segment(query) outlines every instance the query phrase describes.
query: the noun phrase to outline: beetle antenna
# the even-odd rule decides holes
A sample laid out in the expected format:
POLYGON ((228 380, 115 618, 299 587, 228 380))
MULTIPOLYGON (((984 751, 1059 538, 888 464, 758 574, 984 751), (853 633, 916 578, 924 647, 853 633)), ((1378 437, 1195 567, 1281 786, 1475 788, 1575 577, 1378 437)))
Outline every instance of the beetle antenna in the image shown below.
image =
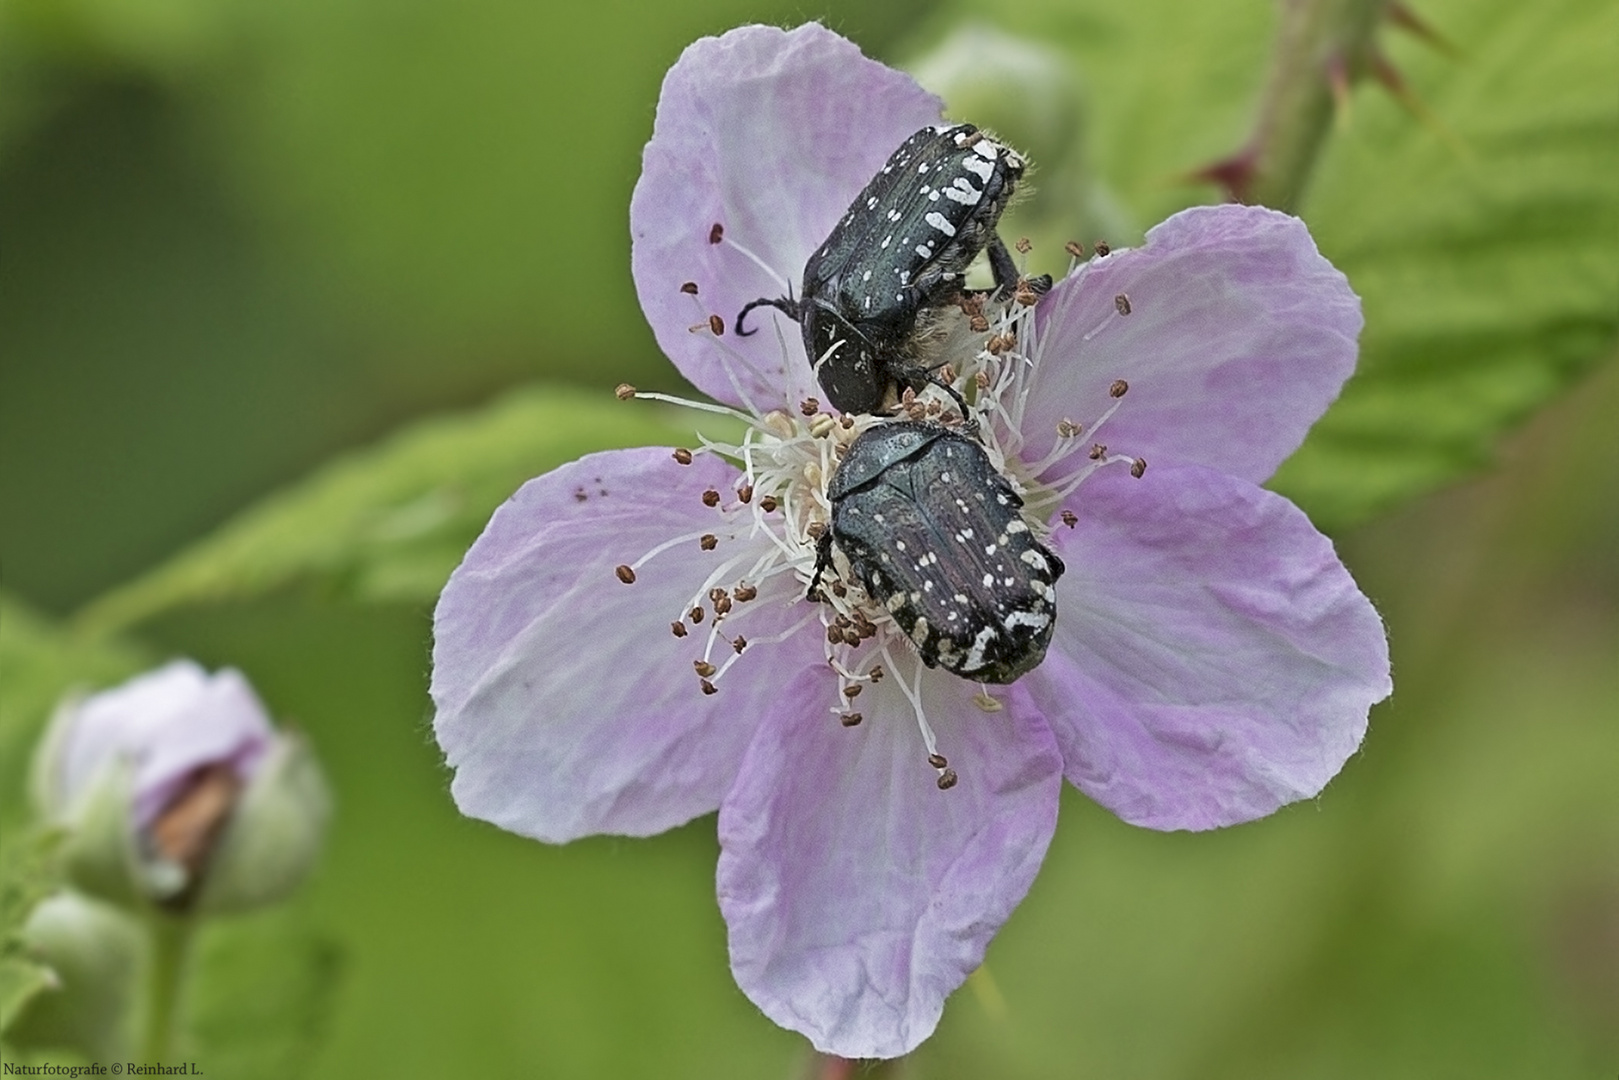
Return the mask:
POLYGON ((776 308, 796 322, 800 320, 800 304, 788 296, 778 298, 762 298, 749 302, 741 309, 734 323, 735 333, 739 336, 749 336, 757 331, 745 329, 744 324, 747 315, 754 309, 765 306, 776 308))

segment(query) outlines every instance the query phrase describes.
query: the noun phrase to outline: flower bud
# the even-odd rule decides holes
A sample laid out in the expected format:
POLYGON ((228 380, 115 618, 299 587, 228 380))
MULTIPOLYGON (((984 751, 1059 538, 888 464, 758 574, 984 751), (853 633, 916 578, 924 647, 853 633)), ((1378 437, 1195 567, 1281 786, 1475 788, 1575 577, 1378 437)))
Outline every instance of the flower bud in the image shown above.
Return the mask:
POLYGON ((240 673, 229 669, 210 675, 191 661, 176 661, 113 689, 60 705, 35 759, 35 797, 47 819, 67 830, 62 852, 69 879, 89 893, 133 909, 149 905, 176 913, 218 913, 242 910, 280 899, 300 882, 312 864, 329 811, 329 795, 303 738, 275 730, 262 703, 240 673))
POLYGON ((1048 44, 1015 36, 981 22, 968 22, 958 27, 931 49, 904 65, 925 88, 945 99, 950 117, 978 124, 1048 167, 1079 144, 1086 113, 1085 95, 1068 59, 1048 44))
POLYGON ((9 1043, 21 1049, 73 1049, 92 1059, 114 1057, 127 1050, 129 1016, 143 945, 136 923, 116 910, 72 892, 63 892, 43 901, 31 913, 21 933, 26 954, 49 969, 48 986, 27 1001, 5 1035, 9 1043))
POLYGON ((904 65, 923 87, 943 98, 951 119, 973 122, 1028 156, 1032 168, 1000 231, 1007 243, 1020 234, 1033 238, 1036 262, 1054 270, 1061 266, 1064 242, 1077 238, 1105 237, 1129 239, 1139 234, 1087 160, 1088 120, 1087 94, 1072 59, 1044 42, 1016 36, 980 22, 968 21, 904 65))

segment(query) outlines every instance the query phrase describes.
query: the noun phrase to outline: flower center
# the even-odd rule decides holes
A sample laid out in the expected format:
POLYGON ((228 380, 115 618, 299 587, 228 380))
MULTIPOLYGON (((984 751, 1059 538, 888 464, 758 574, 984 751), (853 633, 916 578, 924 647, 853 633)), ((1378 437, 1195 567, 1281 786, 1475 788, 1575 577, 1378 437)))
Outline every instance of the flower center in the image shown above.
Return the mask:
MULTIPOLYGON (((925 664, 888 609, 861 589, 837 545, 832 545, 832 564, 812 598, 808 593, 817 571, 819 542, 831 523, 830 481, 850 446, 863 432, 899 417, 942 423, 975 435, 996 467, 1024 497, 1026 523, 1043 540, 1050 532, 1049 519, 1088 476, 1106 465, 1125 465, 1139 477, 1147 464, 1098 442, 1102 427, 1123 406, 1128 385, 1112 379, 1108 407, 1085 422, 1063 419, 1050 449, 1031 461, 1022 456, 1029 439, 1023 427, 1042 353, 1036 334, 1032 291, 998 302, 970 293, 955 307, 933 315, 925 331, 932 368, 953 392, 934 386, 903 392, 894 416, 832 415, 808 398, 794 411, 757 412, 733 375, 748 364, 723 337, 724 322, 703 311, 695 288, 687 283, 699 316, 690 329, 723 351, 738 399, 751 406, 745 410, 620 387, 620 397, 664 401, 730 417, 746 427, 739 442, 703 439, 700 448, 675 450, 674 459, 686 465, 702 454, 716 455, 741 470, 733 491, 706 490, 699 496, 712 521, 705 528, 663 541, 616 573, 628 585, 650 561, 676 552, 690 558, 692 544, 714 563, 703 581, 678 609, 662 613, 681 645, 701 644, 693 665, 699 692, 712 696, 747 651, 820 629, 826 663, 837 679, 828 711, 850 728, 863 722, 858 701, 867 688, 891 677, 911 705, 929 763, 945 789, 957 782, 922 706, 925 664), (801 602, 805 613, 783 630, 750 638, 743 633, 753 612, 801 602), (958 401, 968 402, 968 417, 960 417, 958 401)), ((974 700, 985 711, 998 711, 1002 705, 983 686, 974 700)), ((1120 296, 1109 319, 1129 315, 1129 301, 1120 296)), ((1060 519, 1071 527, 1077 519, 1063 509, 1060 519)), ((1086 341, 1108 329, 1105 322, 1086 335, 1086 341)), ((802 363, 797 355, 783 355, 783 364, 802 363)))

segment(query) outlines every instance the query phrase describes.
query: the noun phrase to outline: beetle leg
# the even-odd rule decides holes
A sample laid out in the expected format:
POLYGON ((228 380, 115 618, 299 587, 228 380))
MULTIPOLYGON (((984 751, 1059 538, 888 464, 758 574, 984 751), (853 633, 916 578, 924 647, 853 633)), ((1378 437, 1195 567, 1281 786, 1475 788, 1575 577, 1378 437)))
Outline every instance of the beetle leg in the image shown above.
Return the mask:
POLYGON ((824 572, 832 566, 832 531, 829 525, 816 540, 816 560, 812 579, 806 594, 806 600, 814 601, 818 599, 817 595, 824 572))
POLYGON ((1018 281, 1021 275, 1010 253, 997 234, 992 233, 986 249, 996 287, 995 293, 998 298, 1008 298, 1016 289, 1018 281))

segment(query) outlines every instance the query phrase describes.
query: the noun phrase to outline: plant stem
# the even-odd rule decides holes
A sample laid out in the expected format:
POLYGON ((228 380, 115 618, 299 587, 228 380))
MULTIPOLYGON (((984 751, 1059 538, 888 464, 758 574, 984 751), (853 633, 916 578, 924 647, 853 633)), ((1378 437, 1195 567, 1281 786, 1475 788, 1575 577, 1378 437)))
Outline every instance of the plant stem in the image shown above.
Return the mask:
POLYGON ((1227 167, 1223 178, 1240 200, 1295 212, 1334 120, 1335 109, 1345 107, 1349 86, 1376 63, 1375 32, 1389 5, 1389 0, 1283 0, 1269 80, 1261 100, 1257 124, 1244 152, 1227 167))
POLYGON ((148 918, 151 946, 148 976, 146 1026, 141 1046, 143 1063, 160 1063, 172 1051, 181 992, 195 923, 189 917, 175 917, 159 913, 148 918))

